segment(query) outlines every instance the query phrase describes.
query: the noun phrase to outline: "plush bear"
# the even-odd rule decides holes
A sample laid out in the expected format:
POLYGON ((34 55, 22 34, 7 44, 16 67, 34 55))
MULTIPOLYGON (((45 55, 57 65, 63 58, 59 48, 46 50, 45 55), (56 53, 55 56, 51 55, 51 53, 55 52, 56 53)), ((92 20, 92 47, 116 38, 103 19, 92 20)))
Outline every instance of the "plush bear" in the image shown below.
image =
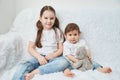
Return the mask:
POLYGON ((76 52, 76 57, 79 61, 75 63, 72 62, 71 64, 74 69, 79 69, 77 70, 85 71, 93 68, 93 66, 92 61, 88 58, 86 49, 83 47, 79 47, 76 52))

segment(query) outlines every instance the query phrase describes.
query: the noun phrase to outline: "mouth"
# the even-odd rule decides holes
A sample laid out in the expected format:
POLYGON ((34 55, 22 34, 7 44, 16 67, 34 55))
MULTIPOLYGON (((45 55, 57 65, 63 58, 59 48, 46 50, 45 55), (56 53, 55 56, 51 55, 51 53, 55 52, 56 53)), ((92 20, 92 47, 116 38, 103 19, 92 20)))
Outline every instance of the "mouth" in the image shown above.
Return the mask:
POLYGON ((52 24, 45 24, 48 26, 52 26, 52 24))
POLYGON ((76 42, 76 40, 71 40, 71 42, 76 42))
POLYGON ((74 39, 70 41, 76 41, 74 39))
POLYGON ((51 24, 46 24, 46 26, 51 26, 51 24))

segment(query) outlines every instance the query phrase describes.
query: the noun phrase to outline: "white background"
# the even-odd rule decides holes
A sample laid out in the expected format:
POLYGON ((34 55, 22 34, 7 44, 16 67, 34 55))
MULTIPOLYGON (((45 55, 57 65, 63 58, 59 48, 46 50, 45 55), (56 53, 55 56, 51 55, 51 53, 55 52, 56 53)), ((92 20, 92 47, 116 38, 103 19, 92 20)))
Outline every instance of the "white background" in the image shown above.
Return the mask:
POLYGON ((111 8, 109 9, 114 8, 120 8, 120 0, 0 0, 0 34, 2 34, 8 32, 8 31, 10 28, 11 26, 12 28, 12 24, 15 18, 19 12, 26 8, 37 7, 46 5, 50 5, 54 7, 57 10, 62 10, 62 8, 67 9, 65 10, 69 9, 73 10, 74 9, 78 10, 80 7, 85 8, 111 8))

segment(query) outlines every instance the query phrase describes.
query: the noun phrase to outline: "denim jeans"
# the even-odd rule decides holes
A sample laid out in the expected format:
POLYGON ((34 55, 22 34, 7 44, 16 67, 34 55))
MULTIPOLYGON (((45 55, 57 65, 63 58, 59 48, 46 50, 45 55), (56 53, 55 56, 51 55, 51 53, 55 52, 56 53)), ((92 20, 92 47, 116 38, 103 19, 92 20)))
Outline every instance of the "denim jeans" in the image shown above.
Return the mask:
POLYGON ((29 61, 24 62, 19 64, 14 75, 12 80, 25 80, 24 76, 25 74, 30 72, 35 69, 39 69, 40 70, 40 74, 43 75, 43 74, 47 74, 55 72, 63 71, 65 69, 69 66, 69 62, 62 56, 49 60, 47 64, 40 66, 40 65, 36 59, 33 59, 29 61))
POLYGON ((102 66, 96 62, 94 61, 92 61, 93 65, 93 70, 95 70, 100 67, 104 67, 102 66))
MULTIPOLYGON (((92 61, 93 65, 93 70, 95 70, 100 67, 104 67, 102 66, 96 62, 94 61, 92 61)), ((68 68, 71 70, 73 70, 72 66, 70 65, 68 68)), ((69 64, 71 63, 69 62, 68 60, 69 64)))

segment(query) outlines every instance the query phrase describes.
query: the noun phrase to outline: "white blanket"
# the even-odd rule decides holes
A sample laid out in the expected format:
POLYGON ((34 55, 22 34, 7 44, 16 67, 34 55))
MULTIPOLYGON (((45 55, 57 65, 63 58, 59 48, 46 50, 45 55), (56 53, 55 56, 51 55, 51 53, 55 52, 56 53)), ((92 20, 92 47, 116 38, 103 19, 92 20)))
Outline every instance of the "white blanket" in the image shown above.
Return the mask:
MULTIPOLYGON (((63 11, 57 11, 57 15, 60 20, 60 25, 62 30, 64 31, 64 29, 67 23, 72 22, 74 22, 78 24, 79 25, 82 32, 82 36, 87 42, 91 50, 93 58, 93 60, 99 63, 104 66, 108 66, 112 68, 113 72, 109 74, 104 74, 99 72, 95 70, 95 71, 90 70, 85 72, 81 72, 76 70, 71 70, 75 73, 75 77, 71 78, 65 77, 62 72, 53 73, 44 75, 37 75, 31 80, 119 80, 120 78, 119 73, 120 75, 120 62, 119 64, 120 58, 120 22, 119 24, 120 18, 120 10, 116 9, 79 9, 78 11, 74 11, 66 10, 63 9, 63 11)), ((16 66, 14 66, 22 60, 26 60, 32 57, 27 53, 27 44, 29 39, 33 37, 32 35, 34 34, 36 30, 35 25, 39 17, 39 10, 41 9, 29 8, 31 9, 26 9, 21 12, 16 18, 13 24, 13 26, 8 33, 5 34, 0 36, 0 80, 11 80, 12 77, 16 69, 16 66)))

